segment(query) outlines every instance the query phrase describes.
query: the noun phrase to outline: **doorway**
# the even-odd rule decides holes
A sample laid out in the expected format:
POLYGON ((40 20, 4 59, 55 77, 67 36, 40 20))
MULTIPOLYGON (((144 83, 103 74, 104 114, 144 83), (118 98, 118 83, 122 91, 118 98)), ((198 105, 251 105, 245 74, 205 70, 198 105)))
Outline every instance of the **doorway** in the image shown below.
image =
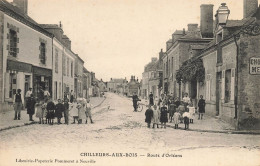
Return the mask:
POLYGON ((217 76, 216 83, 216 116, 219 116, 221 105, 221 95, 222 97, 221 93, 222 89, 221 91, 222 79, 222 72, 218 72, 216 78, 217 76))

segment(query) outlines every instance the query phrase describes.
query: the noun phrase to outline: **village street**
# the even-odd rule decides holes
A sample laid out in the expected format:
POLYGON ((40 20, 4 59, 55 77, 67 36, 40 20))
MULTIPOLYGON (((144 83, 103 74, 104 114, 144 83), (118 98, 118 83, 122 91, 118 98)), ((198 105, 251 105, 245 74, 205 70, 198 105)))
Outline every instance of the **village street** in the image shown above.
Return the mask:
POLYGON ((233 134, 199 132, 180 130, 176 130, 169 127, 165 129, 148 129, 144 120, 145 109, 141 112, 133 112, 132 103, 130 99, 113 93, 107 93, 105 102, 93 110, 93 116, 94 124, 76 124, 64 125, 66 124, 57 125, 35 124, 2 131, 0 133, 0 161, 8 161, 8 163, 1 163, 1 166, 12 165, 12 163, 19 162, 18 165, 27 165, 29 161, 33 165, 65 165, 132 165, 135 163, 142 165, 159 165, 162 161, 168 163, 185 163, 189 165, 233 165, 238 162, 241 165, 252 165, 259 163, 260 147, 260 135, 255 135, 233 134), (106 156, 95 156, 91 153, 110 153, 106 156), (62 163, 65 159, 72 163, 62 163), (210 163, 213 159, 218 162, 210 163), (74 163, 77 161, 83 163, 74 163), (118 153, 122 153, 121 157, 118 153))

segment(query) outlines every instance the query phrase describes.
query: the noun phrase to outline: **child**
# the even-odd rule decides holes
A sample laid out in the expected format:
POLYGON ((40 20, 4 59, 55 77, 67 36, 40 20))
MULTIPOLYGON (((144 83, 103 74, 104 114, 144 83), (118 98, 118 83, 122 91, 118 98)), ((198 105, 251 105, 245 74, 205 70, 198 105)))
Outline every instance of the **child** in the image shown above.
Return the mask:
POLYGON ((77 103, 76 99, 74 99, 70 106, 71 106, 70 109, 70 114, 73 118, 73 120, 74 120, 72 124, 75 124, 75 121, 78 120, 78 108, 77 107, 78 103, 77 103))
POLYGON ((169 119, 171 123, 172 121, 173 115, 175 111, 175 106, 174 101, 175 100, 171 99, 169 101, 169 109, 168 107, 169 113, 169 119))
POLYGON ((164 125, 164 128, 166 128, 166 124, 168 121, 167 112, 168 114, 167 110, 167 106, 166 108, 165 104, 164 102, 160 110, 160 117, 161 127, 162 129, 164 125))
POLYGON ((78 103, 80 104, 77 105, 78 111, 78 124, 82 124, 82 120, 85 116, 85 108, 86 110, 85 105, 86 104, 84 100, 85 99, 79 99, 78 103))
POLYGON ((44 116, 43 111, 43 107, 42 109, 43 102, 38 100, 37 101, 37 102, 35 106, 36 113, 36 117, 39 118, 39 124, 44 124, 43 117, 44 116))
POLYGON ((55 114, 57 118, 57 122, 58 124, 62 124, 61 121, 63 111, 64 113, 65 108, 61 101, 61 99, 58 99, 58 104, 56 104, 55 109, 55 114))
POLYGON ((159 121, 160 113, 158 109, 157 110, 157 105, 154 105, 153 113, 152 124, 153 122, 153 127, 151 128, 155 128, 155 124, 157 124, 157 128, 159 128, 159 121))
POLYGON ((187 129, 189 129, 189 119, 190 115, 189 112, 184 112, 183 115, 185 127, 185 131, 187 129))
POLYGON ((92 104, 91 104, 89 99, 87 99, 86 110, 85 115, 86 113, 86 122, 85 122, 87 125, 87 121, 88 117, 89 117, 92 124, 94 123, 92 119, 91 108, 92 110, 92 104))
POLYGON ((151 120, 153 116, 153 110, 151 109, 151 105, 148 105, 148 109, 146 110, 145 115, 146 119, 145 117, 145 122, 147 123, 147 127, 150 128, 151 120))
POLYGON ((180 111, 176 111, 174 114, 173 121, 174 119, 175 129, 178 129, 178 125, 180 121, 179 121, 181 117, 180 113, 178 112, 180 111))
POLYGON ((183 102, 181 102, 181 103, 178 108, 179 109, 177 109, 181 116, 180 121, 180 123, 183 123, 183 120, 182 116, 185 111, 185 105, 184 107, 183 102))
POLYGON ((68 101, 69 103, 68 99, 65 99, 64 102, 64 110, 65 108, 64 112, 65 124, 67 124, 68 126, 69 122, 69 105, 68 101))
POLYGON ((190 123, 193 123, 193 119, 195 118, 195 107, 193 107, 193 103, 191 102, 188 107, 190 116, 190 123))
POLYGON ((50 98, 49 100, 46 107, 47 111, 46 119, 46 123, 47 125, 47 121, 50 125, 53 125, 53 120, 55 116, 55 105, 50 98))
POLYGON ((200 99, 198 103, 199 111, 199 115, 198 119, 201 119, 202 121, 203 115, 205 112, 205 104, 206 106, 205 101, 203 98, 203 95, 200 95, 200 99))

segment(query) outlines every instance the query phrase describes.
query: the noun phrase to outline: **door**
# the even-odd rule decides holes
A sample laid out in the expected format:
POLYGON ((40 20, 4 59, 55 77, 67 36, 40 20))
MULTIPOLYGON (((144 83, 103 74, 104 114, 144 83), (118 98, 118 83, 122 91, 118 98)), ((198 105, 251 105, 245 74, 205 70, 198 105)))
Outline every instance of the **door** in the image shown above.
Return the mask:
POLYGON ((222 83, 222 72, 218 72, 217 74, 216 85, 216 116, 218 116, 220 112, 221 106, 221 91, 222 91, 221 89, 222 85, 221 87, 222 83))

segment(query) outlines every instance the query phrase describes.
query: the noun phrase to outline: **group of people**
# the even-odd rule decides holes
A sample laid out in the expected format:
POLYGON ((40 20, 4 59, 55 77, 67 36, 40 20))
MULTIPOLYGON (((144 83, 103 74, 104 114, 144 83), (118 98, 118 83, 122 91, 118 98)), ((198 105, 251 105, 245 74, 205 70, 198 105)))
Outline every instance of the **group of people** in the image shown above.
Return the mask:
MULTIPOLYGON (((184 123, 185 125, 185 130, 189 128, 189 124, 192 123, 195 118, 196 109, 193 104, 187 93, 184 94, 184 98, 180 101, 178 97, 175 98, 171 96, 167 96, 164 94, 162 94, 159 100, 154 102, 154 98, 152 92, 149 96, 149 103, 148 108, 145 113, 145 122, 147 123, 147 127, 150 128, 152 123, 154 128, 156 124, 158 129, 159 127, 159 123, 161 123, 161 128, 166 128, 166 123, 170 121, 174 123, 175 125, 175 129, 179 128, 179 123, 184 123)), ((204 101, 202 94, 198 103, 198 108, 199 118, 197 119, 202 119, 205 112, 205 99, 204 101)))
MULTIPOLYGON (((61 120, 64 116, 65 122, 65 124, 69 124, 69 116, 73 117, 73 124, 77 123, 80 124, 82 123, 83 119, 86 119, 85 123, 87 123, 87 120, 90 119, 90 122, 93 123, 92 116, 91 112, 92 106, 89 99, 80 98, 75 100, 74 96, 70 96, 70 101, 68 97, 64 95, 64 99, 63 100, 59 99, 56 101, 51 101, 53 100, 49 96, 45 96, 44 99, 39 99, 34 97, 33 93, 30 93, 32 89, 30 88, 28 92, 26 93, 25 97, 27 113, 29 116, 29 121, 35 121, 33 120, 33 116, 36 112, 36 117, 39 118, 39 123, 42 124, 49 124, 53 125, 55 117, 56 119, 57 117, 57 124, 62 124, 61 120)), ((14 105, 15 115, 14 120, 20 120, 21 118, 21 111, 24 107, 23 105, 24 101, 23 97, 21 94, 21 89, 18 89, 16 94, 14 96, 14 105)))

